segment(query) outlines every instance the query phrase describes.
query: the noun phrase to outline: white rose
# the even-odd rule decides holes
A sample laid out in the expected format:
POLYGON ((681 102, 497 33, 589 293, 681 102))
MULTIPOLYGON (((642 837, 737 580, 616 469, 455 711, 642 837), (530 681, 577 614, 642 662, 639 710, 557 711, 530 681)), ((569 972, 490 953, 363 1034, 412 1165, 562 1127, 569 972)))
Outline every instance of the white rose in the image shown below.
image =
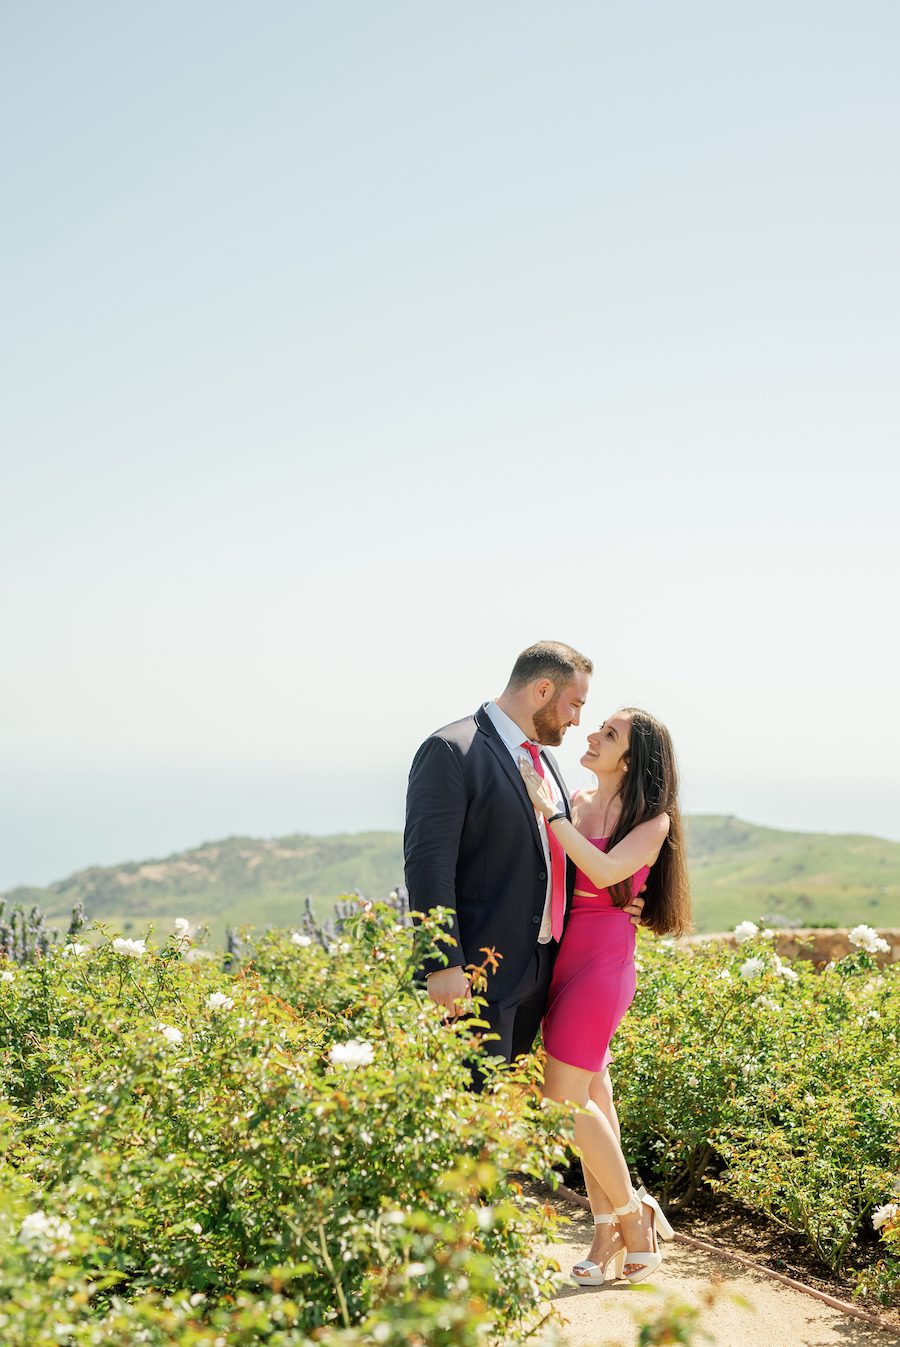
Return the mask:
POLYGON ((759 928, 753 921, 743 921, 736 926, 734 930, 734 935, 736 940, 739 945, 747 942, 759 934, 759 928))
POLYGON ((207 996, 205 1004, 210 1010, 224 1009, 228 1010, 234 1007, 234 999, 221 992, 215 992, 207 996))
POLYGON ((128 957, 139 958, 143 956, 146 952, 146 943, 144 938, 136 940, 120 937, 111 942, 114 952, 128 957))
POLYGON ((371 1064, 374 1059, 374 1049, 371 1043, 355 1040, 351 1040, 345 1043, 333 1045, 329 1054, 332 1064, 346 1066, 352 1068, 371 1064))
POLYGON ((774 971, 788 981, 797 981, 799 975, 792 969, 784 964, 776 952, 773 956, 774 971))
POLYGON ((55 1247, 68 1244, 72 1233, 70 1224, 58 1217, 39 1211, 32 1213, 25 1217, 19 1231, 19 1240, 28 1247, 39 1253, 49 1253, 55 1247))
POLYGON ((848 933, 849 942, 871 954, 882 952, 888 952, 890 946, 872 927, 866 924, 859 924, 848 933))

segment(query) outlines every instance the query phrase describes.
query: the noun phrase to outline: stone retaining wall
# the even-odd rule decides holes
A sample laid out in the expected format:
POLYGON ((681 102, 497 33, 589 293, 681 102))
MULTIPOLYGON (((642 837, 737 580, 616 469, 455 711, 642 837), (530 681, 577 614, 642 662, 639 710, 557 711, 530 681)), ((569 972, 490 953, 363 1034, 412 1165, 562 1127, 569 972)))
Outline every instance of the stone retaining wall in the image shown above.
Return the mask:
MULTIPOLYGON (((816 965, 823 965, 831 961, 837 961, 849 953, 856 952, 856 946, 850 944, 848 937, 850 928, 833 929, 827 928, 801 928, 789 930, 777 930, 773 939, 769 942, 781 958, 809 960, 816 965)), ((878 934, 890 944, 890 951, 873 956, 880 968, 900 960, 900 928, 879 929, 878 934)), ((685 937, 680 943, 701 943, 711 941, 721 941, 736 947, 737 943, 732 932, 711 934, 704 933, 685 937)))

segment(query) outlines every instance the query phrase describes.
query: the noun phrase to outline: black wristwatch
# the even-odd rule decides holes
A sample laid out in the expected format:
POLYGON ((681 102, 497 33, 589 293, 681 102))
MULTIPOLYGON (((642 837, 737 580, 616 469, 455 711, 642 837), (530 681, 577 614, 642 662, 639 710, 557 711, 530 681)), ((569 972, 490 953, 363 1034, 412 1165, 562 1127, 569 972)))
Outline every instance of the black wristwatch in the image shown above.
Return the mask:
POLYGON ((558 820, 562 819, 569 820, 567 815, 564 811, 559 811, 546 819, 547 826, 558 820))

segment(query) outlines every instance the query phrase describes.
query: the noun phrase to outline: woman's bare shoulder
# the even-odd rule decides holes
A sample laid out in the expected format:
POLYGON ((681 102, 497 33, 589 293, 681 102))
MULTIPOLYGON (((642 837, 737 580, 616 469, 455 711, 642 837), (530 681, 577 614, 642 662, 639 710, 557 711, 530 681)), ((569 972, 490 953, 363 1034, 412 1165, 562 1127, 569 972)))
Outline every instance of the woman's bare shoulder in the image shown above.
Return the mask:
POLYGON ((639 826, 648 836, 659 840, 660 846, 667 837, 671 826, 671 822, 669 814, 665 812, 643 822, 639 826))
POLYGON ((652 867, 658 859, 669 833, 671 822, 669 815, 665 812, 648 821, 645 825, 648 829, 648 837, 652 852, 652 856, 648 857, 647 864, 652 867))
POLYGON ((573 819, 577 826, 578 820, 583 819, 589 815, 593 804, 596 788, 579 789, 573 793, 570 800, 570 806, 573 819))

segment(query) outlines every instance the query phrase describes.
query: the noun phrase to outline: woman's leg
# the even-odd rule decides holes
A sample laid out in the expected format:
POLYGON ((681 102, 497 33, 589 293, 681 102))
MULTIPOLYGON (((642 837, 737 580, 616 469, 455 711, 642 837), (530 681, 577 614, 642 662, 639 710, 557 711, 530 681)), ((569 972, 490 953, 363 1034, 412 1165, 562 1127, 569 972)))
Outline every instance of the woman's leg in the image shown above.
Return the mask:
MULTIPOLYGON (((546 1096, 562 1103, 569 1102, 578 1105, 582 1111, 577 1114, 575 1122, 575 1143, 581 1153, 585 1165, 613 1208, 626 1206, 634 1190, 619 1140, 617 1118, 614 1126, 601 1107, 591 1096, 590 1087, 595 1073, 566 1064, 548 1055, 546 1062, 543 1091, 546 1096)), ((651 1248, 650 1213, 643 1205, 640 1212, 622 1215, 619 1220, 623 1236, 628 1247, 636 1252, 651 1248)))
POLYGON ((590 1086, 595 1073, 572 1066, 548 1056, 546 1063, 543 1091, 546 1096, 559 1102, 569 1102, 578 1105, 582 1111, 577 1114, 575 1122, 575 1142, 589 1170, 614 1207, 621 1207, 628 1202, 633 1188, 618 1138, 610 1122, 596 1102, 591 1099, 590 1086))
MULTIPOLYGON (((605 1268, 611 1257, 623 1247, 624 1242, 618 1223, 595 1225, 591 1246, 586 1261, 605 1268)), ((616 1137, 620 1139, 619 1125, 613 1101, 608 1070, 592 1075, 589 1084, 589 1097, 601 1110, 609 1122, 616 1137)), ((582 1156, 582 1168, 592 1215, 612 1214, 613 1204, 582 1156)), ((592 1275, 590 1269, 581 1270, 580 1265, 573 1269, 573 1277, 592 1275)))
MULTIPOLYGON (((589 1097, 600 1109, 609 1123, 617 1139, 621 1144, 621 1132, 613 1098, 611 1083, 608 1068, 591 1076, 589 1084, 589 1097)), ((613 1204, 585 1161, 582 1162, 585 1185, 593 1214, 612 1213, 613 1204)))

